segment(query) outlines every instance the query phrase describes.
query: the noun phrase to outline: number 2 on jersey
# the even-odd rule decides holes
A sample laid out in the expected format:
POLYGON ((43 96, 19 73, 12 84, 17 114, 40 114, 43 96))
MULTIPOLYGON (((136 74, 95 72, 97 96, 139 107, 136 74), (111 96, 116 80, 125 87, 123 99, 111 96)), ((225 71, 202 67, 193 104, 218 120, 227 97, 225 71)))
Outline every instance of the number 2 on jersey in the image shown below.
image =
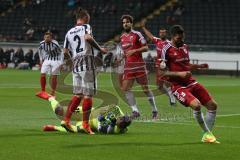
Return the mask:
POLYGON ((82 52, 83 50, 83 48, 80 48, 81 44, 81 38, 77 35, 74 36, 74 41, 77 41, 78 44, 76 49, 76 53, 82 52))

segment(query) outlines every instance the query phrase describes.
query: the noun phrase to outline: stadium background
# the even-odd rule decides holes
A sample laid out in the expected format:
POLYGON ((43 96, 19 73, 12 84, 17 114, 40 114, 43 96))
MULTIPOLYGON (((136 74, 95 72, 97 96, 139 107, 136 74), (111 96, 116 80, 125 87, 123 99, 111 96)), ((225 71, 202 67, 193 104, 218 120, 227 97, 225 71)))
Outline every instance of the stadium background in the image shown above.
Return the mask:
MULTIPOLYGON (((61 43, 63 42, 66 31, 74 25, 75 12, 81 7, 87 9, 92 17, 90 23, 93 29, 93 33, 96 40, 103 43, 118 38, 122 30, 120 20, 121 14, 131 14, 135 19, 135 28, 140 31, 139 22, 142 20, 147 20, 147 28, 157 37, 159 26, 168 28, 174 24, 181 24, 185 28, 186 36, 186 43, 189 44, 193 52, 192 57, 195 63, 202 62, 206 62, 210 63, 210 69, 232 70, 231 75, 238 75, 239 65, 239 53, 240 33, 238 29, 240 21, 238 15, 240 14, 238 8, 240 4, 239 0, 224 1, 226 0, 153 0, 149 1, 143 0, 55 0, 1 0, 0 17, 1 24, 0 29, 0 37, 1 47, 4 51, 0 49, 1 57, 1 64, 15 62, 15 67, 24 60, 31 61, 31 67, 38 62, 35 56, 38 43, 43 39, 43 33, 49 30, 54 34, 55 39, 61 43), (18 48, 23 48, 23 56, 21 50, 17 52, 18 48), (205 58, 208 56, 210 53, 210 58, 205 58), (32 54, 29 49, 33 50, 32 54), (222 54, 215 54, 217 52, 222 54)), ((154 49, 154 45, 150 45, 151 49, 154 49)), ((225 71, 223 74, 230 73, 225 71)), ((154 52, 150 54, 154 56, 154 52)))
MULTIPOLYGON (((239 117, 240 113, 239 106, 240 87, 239 72, 240 50, 239 46, 240 40, 240 33, 238 28, 240 23, 240 1, 236 0, 114 0, 0 0, 0 106, 0 120, 1 125, 0 132, 0 139, 3 146, 0 152, 0 159, 76 159, 96 159, 103 157, 114 159, 146 159, 150 158, 175 159, 200 159, 204 157, 214 159, 238 159, 240 146, 239 137, 239 117), (216 127, 216 135, 222 143, 220 146, 204 145, 199 142, 200 131, 192 119, 190 110, 183 108, 180 104, 175 108, 169 106, 167 98, 163 96, 156 96, 158 107, 167 120, 155 122, 144 119, 134 123, 128 134, 119 136, 109 136, 97 135, 93 137, 55 133, 46 134, 41 132, 41 126, 47 123, 59 124, 48 106, 49 104, 34 97, 35 92, 39 89, 39 71, 31 71, 30 68, 38 69, 37 46, 43 38, 43 33, 50 30, 62 45, 66 31, 74 25, 74 13, 80 7, 87 9, 91 15, 91 24, 95 39, 102 43, 115 39, 120 35, 122 30, 120 20, 121 14, 131 14, 135 19, 135 29, 140 31, 139 22, 143 19, 147 20, 146 26, 156 37, 160 26, 169 28, 172 24, 182 24, 186 33, 186 43, 190 45, 191 51, 191 58, 193 63, 209 63, 211 69, 195 72, 197 79, 206 86, 216 99, 220 106, 216 127), (27 67, 21 67, 21 64, 28 64, 27 67)), ((129 111, 124 101, 115 89, 109 74, 103 72, 99 77, 99 90, 115 96, 119 99, 119 104, 125 111, 129 111)), ((155 54, 154 45, 149 44, 151 50, 144 54, 145 60, 153 64, 155 54)), ((149 115, 149 108, 145 98, 140 97, 136 100, 142 105, 141 110, 145 115, 149 115)), ((58 92, 57 97, 62 100, 67 99, 72 95, 58 92)), ((99 97, 95 100, 94 104, 98 104, 110 97, 99 97)), ((72 84, 70 75, 65 82, 72 84)))

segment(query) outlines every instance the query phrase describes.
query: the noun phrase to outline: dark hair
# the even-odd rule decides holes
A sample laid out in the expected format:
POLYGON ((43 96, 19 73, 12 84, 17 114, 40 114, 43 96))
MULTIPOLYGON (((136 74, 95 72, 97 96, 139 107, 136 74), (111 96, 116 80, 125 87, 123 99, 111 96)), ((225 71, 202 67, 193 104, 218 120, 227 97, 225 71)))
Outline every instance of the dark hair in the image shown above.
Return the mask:
POLYGON ((49 31, 45 32, 44 36, 45 35, 50 35, 52 38, 53 33, 52 35, 52 32, 49 31))
POLYGON ((117 126, 121 129, 125 129, 126 128, 130 125, 132 121, 130 117, 126 115, 122 116, 117 118, 117 123, 116 121, 117 126))
POLYGON ((160 27, 159 30, 168 30, 164 27, 160 27))
POLYGON ((171 27, 170 32, 171 36, 175 36, 177 34, 183 34, 184 32, 184 30, 182 26, 180 25, 175 25, 171 27))
POLYGON ((77 10, 76 17, 76 19, 82 19, 87 16, 89 15, 87 11, 87 10, 80 8, 77 10))
POLYGON ((134 20, 132 16, 130 15, 122 15, 121 20, 122 21, 124 20, 122 19, 127 19, 128 20, 132 23, 133 23, 133 19, 134 20))

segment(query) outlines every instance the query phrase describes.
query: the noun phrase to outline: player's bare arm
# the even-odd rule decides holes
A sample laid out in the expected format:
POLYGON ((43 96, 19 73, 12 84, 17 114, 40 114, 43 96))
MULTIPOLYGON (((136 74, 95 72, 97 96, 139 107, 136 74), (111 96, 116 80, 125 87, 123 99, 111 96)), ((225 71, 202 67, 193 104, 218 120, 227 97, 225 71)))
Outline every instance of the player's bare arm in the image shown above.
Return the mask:
POLYGON ((63 49, 64 57, 64 62, 67 66, 71 66, 72 68, 73 63, 71 59, 71 57, 69 53, 69 49, 65 48, 63 49))
POLYGON ((130 56, 136 53, 140 53, 148 51, 148 49, 149 49, 147 45, 145 46, 144 46, 140 48, 127 51, 126 56, 130 56))
POLYGON ((153 34, 146 28, 144 20, 143 22, 142 20, 141 24, 140 24, 142 29, 147 37, 151 40, 154 38, 153 34))
POLYGON ((173 71, 169 71, 166 67, 166 65, 164 61, 163 60, 160 64, 159 71, 158 71, 160 76, 165 77, 172 77, 187 78, 189 77, 193 74, 189 71, 184 71, 178 72, 174 71, 173 73, 173 71))
POLYGON ((69 53, 69 49, 65 48, 63 50, 64 54, 64 58, 67 60, 69 60, 71 57, 69 53))
POLYGON ((103 53, 107 53, 107 50, 106 49, 101 47, 90 34, 87 34, 83 37, 85 37, 85 40, 89 42, 91 46, 92 46, 98 50, 103 53))
POLYGON ((190 70, 204 69, 208 69, 209 67, 207 63, 202 63, 204 64, 190 64, 189 68, 190 66, 190 70))

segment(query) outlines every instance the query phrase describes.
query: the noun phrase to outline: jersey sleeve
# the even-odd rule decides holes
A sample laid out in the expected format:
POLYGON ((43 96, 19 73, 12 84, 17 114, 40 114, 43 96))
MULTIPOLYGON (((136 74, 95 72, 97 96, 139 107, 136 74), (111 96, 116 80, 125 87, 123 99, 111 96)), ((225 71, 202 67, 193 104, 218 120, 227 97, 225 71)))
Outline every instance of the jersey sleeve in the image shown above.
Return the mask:
POLYGON ((86 24, 82 26, 86 27, 85 28, 85 33, 88 34, 92 35, 92 29, 90 25, 88 24, 86 24))
POLYGON ((41 46, 41 42, 38 49, 39 58, 41 62, 42 61, 44 56, 42 51, 43 49, 42 44, 41 46))
POLYGON ((57 41, 55 41, 56 43, 56 48, 57 52, 61 54, 61 57, 60 58, 62 62, 64 59, 64 55, 62 51, 62 47, 59 45, 57 41))
POLYGON ((146 40, 143 35, 139 32, 137 32, 138 38, 138 40, 142 46, 145 46, 147 44, 146 40))
POLYGON ((55 46, 56 44, 56 48, 57 52, 61 52, 62 50, 61 46, 59 44, 55 39, 54 41, 55 46))
POLYGON ((158 42, 159 38, 155 37, 153 37, 152 40, 153 43, 156 44, 158 42))
POLYGON ((164 61, 167 61, 167 55, 166 57, 168 49, 172 46, 171 45, 170 43, 166 43, 168 44, 164 45, 162 50, 161 57, 160 59, 164 61))

